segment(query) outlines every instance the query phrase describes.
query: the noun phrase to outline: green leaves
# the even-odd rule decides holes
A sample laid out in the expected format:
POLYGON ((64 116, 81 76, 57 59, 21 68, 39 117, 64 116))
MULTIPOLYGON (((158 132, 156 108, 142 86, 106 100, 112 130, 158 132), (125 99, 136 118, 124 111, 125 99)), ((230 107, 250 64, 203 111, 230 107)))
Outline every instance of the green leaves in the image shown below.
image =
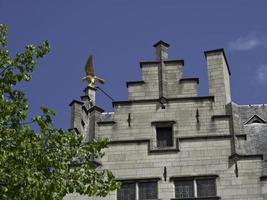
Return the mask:
POLYGON ((102 149, 107 147, 108 143, 108 139, 103 139, 87 143, 82 143, 82 136, 74 132, 67 132, 62 129, 54 128, 52 118, 56 113, 51 109, 45 107, 41 107, 41 114, 33 117, 31 121, 25 122, 29 105, 27 97, 23 91, 14 89, 14 86, 23 81, 30 81, 33 72, 37 64, 37 59, 45 56, 50 50, 49 42, 45 41, 39 45, 27 45, 23 51, 16 54, 14 58, 10 56, 8 50, 6 50, 8 29, 6 25, 0 24, 0 199, 7 199, 22 200, 31 199, 35 200, 44 199, 51 199, 53 200, 62 199, 67 193, 74 192, 90 196, 96 195, 103 196, 107 195, 109 191, 117 189, 119 186, 111 172, 107 171, 96 170, 95 159, 104 155, 102 149), (36 123, 41 129, 38 133, 29 126, 36 123))
POLYGON ((6 46, 7 44, 7 37, 6 39, 8 32, 8 30, 7 25, 3 24, 0 24, 0 46, 6 46))
POLYGON ((45 107, 42 107, 40 108, 43 113, 46 114, 52 115, 55 116, 56 114, 57 113, 53 110, 45 107))

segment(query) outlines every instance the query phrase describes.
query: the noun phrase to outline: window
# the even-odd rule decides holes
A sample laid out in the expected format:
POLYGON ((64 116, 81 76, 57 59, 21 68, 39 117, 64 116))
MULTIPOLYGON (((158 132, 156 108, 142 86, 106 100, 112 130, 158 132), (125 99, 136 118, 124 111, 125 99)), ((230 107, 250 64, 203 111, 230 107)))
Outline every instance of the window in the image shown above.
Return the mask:
POLYGON ((158 127, 156 128, 157 140, 157 147, 162 148, 166 147, 170 147, 173 146, 172 131, 172 127, 158 127))
POLYGON ((138 199, 141 200, 154 200, 158 199, 158 195, 157 180, 152 180, 154 181, 148 180, 143 180, 141 181, 134 182, 128 183, 126 182, 122 183, 122 187, 117 192, 117 200, 136 200, 138 195, 138 199))
POLYGON ((156 135, 156 147, 159 148, 173 147, 173 123, 174 125, 175 121, 157 121, 150 124, 155 127, 156 135))
POLYGON ((196 180, 197 190, 198 197, 209 197, 216 196, 216 192, 215 181, 214 179, 199 179, 201 180, 196 180))
POLYGON ((176 198, 181 198, 179 199, 186 198, 194 197, 194 192, 193 181, 189 180, 189 181, 184 180, 186 181, 176 181, 175 184, 175 194, 176 198))
POLYGON ((136 198, 136 184, 134 183, 123 183, 121 188, 117 191, 117 200, 135 200, 136 198))
POLYGON ((217 199, 216 192, 216 179, 214 179, 218 176, 209 176, 211 177, 206 176, 200 177, 202 176, 198 177, 192 177, 180 178, 182 177, 173 178, 175 187, 175 199, 180 199, 201 198, 206 198, 217 199))
POLYGON ((157 199, 157 182, 142 182, 138 184, 139 188, 139 198, 140 200, 157 199))

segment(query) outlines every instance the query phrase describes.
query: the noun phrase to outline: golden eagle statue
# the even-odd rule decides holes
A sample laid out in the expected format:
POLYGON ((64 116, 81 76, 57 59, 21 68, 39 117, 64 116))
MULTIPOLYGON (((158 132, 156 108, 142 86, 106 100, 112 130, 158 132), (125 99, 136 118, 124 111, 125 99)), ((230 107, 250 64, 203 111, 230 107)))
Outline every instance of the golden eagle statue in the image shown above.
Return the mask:
POLYGON ((82 78, 83 82, 85 80, 87 80, 88 84, 88 86, 95 87, 95 82, 97 81, 102 84, 104 84, 105 81, 102 79, 96 76, 95 75, 93 65, 93 57, 94 56, 90 55, 85 66, 85 68, 86 76, 82 78))

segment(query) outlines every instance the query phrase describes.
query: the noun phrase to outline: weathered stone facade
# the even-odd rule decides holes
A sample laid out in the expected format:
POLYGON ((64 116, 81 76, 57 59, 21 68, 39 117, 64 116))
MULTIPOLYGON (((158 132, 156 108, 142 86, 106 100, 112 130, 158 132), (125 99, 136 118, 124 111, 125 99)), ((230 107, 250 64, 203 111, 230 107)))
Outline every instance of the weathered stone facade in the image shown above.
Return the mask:
MULTIPOLYGON (((164 200, 177 199, 211 199, 240 200, 263 200, 267 198, 267 105, 238 105, 231 101, 230 84, 230 69, 223 49, 219 49, 205 52, 207 62, 209 86, 209 96, 197 96, 198 78, 186 78, 182 76, 184 60, 168 60, 168 44, 162 41, 154 45, 156 49, 156 61, 140 62, 142 73, 142 81, 135 81, 127 82, 128 94, 128 100, 113 102, 114 112, 106 113, 95 104, 95 95, 96 89, 89 87, 85 88, 85 96, 81 96, 81 101, 74 100, 71 104, 71 128, 76 128, 84 137, 86 142, 96 137, 106 137, 111 141, 109 148, 105 150, 105 155, 101 160, 101 168, 111 170, 115 176, 125 184, 126 189, 110 193, 106 198, 100 198, 105 200, 126 199, 160 199, 164 200)), ((68 195, 65 199, 89 199, 78 195, 68 195)))

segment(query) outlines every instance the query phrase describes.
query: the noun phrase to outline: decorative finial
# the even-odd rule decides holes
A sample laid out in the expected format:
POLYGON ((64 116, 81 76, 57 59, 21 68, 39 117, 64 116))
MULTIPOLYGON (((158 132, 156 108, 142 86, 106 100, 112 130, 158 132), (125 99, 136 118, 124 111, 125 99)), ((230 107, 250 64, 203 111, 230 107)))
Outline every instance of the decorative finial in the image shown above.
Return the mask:
POLYGON ((104 82, 106 81, 96 76, 95 75, 93 65, 93 57, 94 56, 90 55, 85 66, 85 70, 86 76, 82 78, 83 82, 85 79, 88 83, 88 86, 95 88, 95 82, 97 81, 102 84, 106 83, 104 82))

